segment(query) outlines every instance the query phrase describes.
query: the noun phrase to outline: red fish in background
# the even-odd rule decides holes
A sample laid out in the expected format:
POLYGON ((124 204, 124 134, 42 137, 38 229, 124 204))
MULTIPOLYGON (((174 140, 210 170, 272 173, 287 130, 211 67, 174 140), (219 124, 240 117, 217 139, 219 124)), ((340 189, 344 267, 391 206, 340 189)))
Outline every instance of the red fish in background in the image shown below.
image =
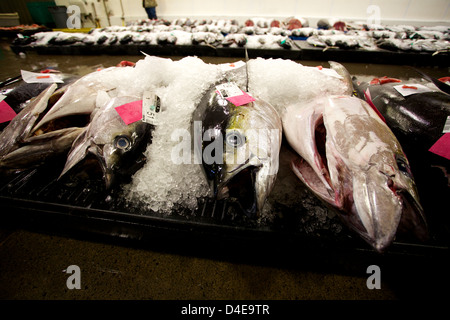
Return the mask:
POLYGON ((291 19, 288 23, 288 30, 292 30, 302 28, 303 26, 300 20, 296 19, 291 19))
POLYGON ((134 67, 135 65, 135 63, 133 62, 128 61, 124 60, 117 64, 117 67, 124 67, 129 66, 134 67))

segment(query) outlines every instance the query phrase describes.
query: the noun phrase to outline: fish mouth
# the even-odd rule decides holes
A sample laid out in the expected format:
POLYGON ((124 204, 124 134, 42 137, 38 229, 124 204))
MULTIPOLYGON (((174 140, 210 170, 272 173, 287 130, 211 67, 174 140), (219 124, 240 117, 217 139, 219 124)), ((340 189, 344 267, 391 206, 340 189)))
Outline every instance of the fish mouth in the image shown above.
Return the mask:
POLYGON ((95 146, 90 152, 94 156, 97 161, 98 165, 101 169, 103 181, 104 181, 106 189, 107 190, 111 189, 114 184, 115 180, 115 175, 110 165, 109 166, 103 152, 104 148, 104 146, 95 146))
POLYGON ((89 152, 81 159, 75 164, 71 167, 64 170, 60 175, 59 180, 63 179, 64 176, 66 178, 62 181, 67 181, 66 183, 75 185, 81 182, 85 183, 87 181, 94 181, 95 184, 105 186, 104 182, 100 184, 98 182, 104 181, 103 173, 103 169, 98 157, 94 153, 89 152))
POLYGON ((250 218, 257 216, 259 211, 262 207, 263 201, 257 187, 258 183, 258 173, 262 166, 260 165, 246 164, 225 174, 225 179, 219 183, 215 180, 215 192, 217 199, 229 198, 236 202, 245 214, 250 218))
POLYGON ((322 199, 334 206, 340 206, 331 182, 327 158, 326 147, 326 128, 324 124, 323 117, 318 117, 315 121, 312 128, 312 139, 310 148, 315 157, 309 161, 302 157, 296 152, 294 157, 291 161, 291 168, 293 171, 300 179, 305 184, 322 199), (313 165, 310 164, 311 161, 313 165))
POLYGON ((79 148, 74 157, 68 160, 62 172, 59 177, 61 180, 63 176, 67 176, 69 181, 73 182, 90 180, 91 181, 104 181, 104 185, 107 191, 111 188, 115 179, 113 172, 108 166, 103 156, 103 151, 102 147, 94 144, 95 145, 84 145, 84 148, 79 148))
POLYGON ((393 179, 384 176, 385 180, 380 180, 382 175, 378 174, 378 180, 375 172, 369 172, 366 176, 354 177, 353 194, 354 205, 351 211, 351 215, 344 216, 344 220, 347 219, 350 225, 363 239, 374 247, 379 252, 384 252, 388 246, 397 236, 414 238, 425 242, 428 238, 428 229, 423 209, 413 189, 398 186, 393 179))

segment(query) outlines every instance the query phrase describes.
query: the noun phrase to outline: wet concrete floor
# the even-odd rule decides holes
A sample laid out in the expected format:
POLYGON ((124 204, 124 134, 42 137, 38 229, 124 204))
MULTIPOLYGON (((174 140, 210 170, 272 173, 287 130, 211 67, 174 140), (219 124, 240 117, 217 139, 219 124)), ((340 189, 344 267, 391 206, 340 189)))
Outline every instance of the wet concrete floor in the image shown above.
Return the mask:
MULTIPOLYGON (((302 268, 301 263, 278 265, 258 262, 254 263, 228 257, 217 258, 168 250, 155 244, 150 247, 140 247, 95 240, 88 238, 59 235, 23 228, 19 225, 0 225, 0 300, 69 300, 104 299, 161 300, 170 299, 183 300, 187 299, 312 300, 347 300, 398 299, 427 296, 422 286, 404 286, 409 281, 381 278, 381 289, 368 289, 366 269, 360 270, 356 275, 333 270, 321 271, 310 268, 302 268), (71 265, 79 265, 81 273, 81 290, 69 290, 66 282, 70 274, 63 272, 71 265)), ((11 52, 7 41, 2 41, 0 49, 0 80, 19 75, 21 69, 32 70, 52 66, 58 67, 63 72, 85 74, 100 66, 107 67, 115 65, 122 60, 137 61, 144 56, 47 56, 28 53, 23 58, 11 52)), ((412 75, 412 71, 405 66, 398 66, 344 63, 352 74, 399 77, 412 75)), ((449 69, 432 68, 420 68, 435 77, 449 76, 449 69)), ((225 58, 204 58, 206 62, 221 63, 237 60, 225 58)), ((300 61, 306 65, 327 64, 320 61, 300 61)), ((292 247, 292 261, 302 258, 296 252, 292 247)), ((11 215, 15 212, 1 212, 2 215, 11 215)), ((171 57, 176 60, 182 57, 171 57)))

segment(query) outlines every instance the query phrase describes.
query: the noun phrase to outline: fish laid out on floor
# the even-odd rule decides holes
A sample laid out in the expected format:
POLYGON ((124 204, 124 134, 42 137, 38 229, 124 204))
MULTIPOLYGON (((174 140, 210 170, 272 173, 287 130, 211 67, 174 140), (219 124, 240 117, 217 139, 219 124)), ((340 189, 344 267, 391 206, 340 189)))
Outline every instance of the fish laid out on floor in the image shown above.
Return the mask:
MULTIPOLYGON (((218 199, 227 198, 237 202, 248 217, 254 217, 260 214, 265 202, 273 187, 278 170, 282 131, 281 120, 276 110, 268 103, 256 97, 243 105, 227 100, 227 96, 220 93, 217 88, 221 85, 230 85, 227 82, 223 82, 208 89, 193 114, 194 137, 196 137, 195 146, 207 179, 210 184, 214 194, 218 199)), ((239 93, 244 93, 241 89, 239 93)))
MULTIPOLYGON (((104 76, 109 73, 113 74, 118 69, 122 69, 119 67, 112 67, 90 73, 82 77, 70 85, 60 89, 60 98, 44 116, 40 120, 33 129, 33 132, 51 125, 52 122, 68 117, 84 116, 89 119, 97 109, 99 94, 104 94, 108 95, 108 91, 111 91, 116 88, 107 85, 104 80, 104 76)), ((111 98, 107 95, 106 99, 111 98)))
MULTIPOLYGON (((23 109, 25 103, 29 100, 37 96, 44 90, 49 87, 52 83, 47 82, 37 83, 27 83, 19 77, 16 82, 1 88, 0 93, 6 96, 4 100, 17 114, 23 109)), ((74 75, 61 73, 57 73, 60 79, 64 81, 63 83, 58 83, 58 89, 70 84, 77 80, 78 77, 74 75)))
POLYGON ((15 88, 9 95, 17 101, 26 99, 31 94, 38 93, 8 124, 4 129, 0 135, 1 146, 0 149, 0 168, 4 173, 19 171, 37 166, 54 156, 61 155, 68 151, 73 141, 81 131, 81 127, 85 126, 87 122, 76 123, 72 121, 62 121, 56 125, 54 123, 43 130, 36 131, 35 126, 52 108, 55 105, 77 77, 63 74, 63 78, 67 81, 62 84, 52 83, 24 83, 15 88), (26 89, 31 89, 26 93, 26 89))
POLYGON ((446 122, 450 114, 450 86, 443 82, 418 72, 425 80, 412 78, 407 80, 379 83, 375 81, 361 83, 354 77, 354 85, 358 96, 374 106, 380 113, 401 144, 410 164, 412 173, 416 181, 421 202, 427 215, 442 216, 442 210, 447 204, 450 193, 450 160, 444 156, 446 152, 444 139, 446 122))
POLYGON ((124 181, 125 178, 129 179, 137 170, 145 164, 145 157, 143 153, 151 139, 152 125, 141 120, 126 125, 114 108, 141 99, 133 96, 122 96, 113 98, 102 106, 89 124, 74 142, 68 155, 67 160, 59 179, 75 170, 76 175, 77 167, 82 166, 92 159, 99 165, 106 188, 108 189, 124 181))
MULTIPOLYGON (((373 82, 369 83, 365 82, 359 83, 355 78, 354 83, 358 97, 359 97, 373 104, 382 115, 388 125, 399 140, 407 155, 413 155, 426 154, 430 148, 443 134, 443 130, 448 116, 450 116, 450 95, 432 86, 427 86, 432 82, 415 81, 413 80, 381 83, 373 82)), ((450 91, 450 86, 442 82, 441 87, 450 91)))
POLYGON ((53 84, 43 91, 29 103, 26 107, 15 116, 0 134, 0 157, 3 157, 15 149, 19 148, 20 144, 30 135, 34 126, 40 115, 46 111, 49 99, 57 88, 57 84, 53 84))
MULTIPOLYGON (((282 115, 283 131, 289 144, 299 156, 291 162, 292 169, 302 182, 321 199, 338 210, 344 223, 378 251, 383 251, 390 245, 399 229, 410 229, 419 237, 426 238, 427 226, 414 181, 409 168, 409 164, 400 144, 390 129, 369 104, 354 96, 341 95, 319 97, 304 105, 294 104, 286 107, 282 115)), ((337 72, 345 77, 346 70, 337 64, 331 65, 337 72)))
POLYGON ((23 142, 23 146, 9 153, 0 159, 0 168, 4 170, 12 170, 12 171, 24 169, 40 165, 50 158, 68 152, 74 140, 83 132, 84 128, 72 127, 54 131, 40 135, 27 138, 23 142))
POLYGON ((378 251, 383 251, 392 241, 402 220, 416 221, 417 227, 426 228, 425 218, 418 197, 414 181, 410 173, 408 162, 398 141, 391 131, 366 102, 355 97, 345 96, 332 96, 321 98, 305 106, 293 105, 288 107, 282 118, 284 132, 288 142, 300 157, 291 163, 294 173, 319 197, 339 210, 343 221, 378 251))
MULTIPOLYGON (((47 160, 60 155, 64 155, 70 148, 73 142, 84 129, 81 127, 73 126, 62 126, 58 129, 53 129, 46 132, 34 132, 33 128, 38 119, 55 103, 60 96, 56 91, 57 85, 53 83, 39 95, 32 100, 17 116, 13 118, 0 135, 0 140, 2 143, 0 149, 0 169, 3 173, 7 174, 28 169, 42 164, 47 160)), ((65 125, 69 124, 69 122, 64 122, 65 125)))

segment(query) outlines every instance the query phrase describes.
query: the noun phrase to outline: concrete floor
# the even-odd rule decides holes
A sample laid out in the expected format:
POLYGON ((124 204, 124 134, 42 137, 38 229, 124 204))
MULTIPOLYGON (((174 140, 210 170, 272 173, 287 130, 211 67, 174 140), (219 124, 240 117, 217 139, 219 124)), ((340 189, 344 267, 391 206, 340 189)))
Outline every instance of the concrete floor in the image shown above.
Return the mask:
MULTIPOLYGON (((25 229, 18 225, 1 225, 0 230, 0 300, 84 300, 88 299, 163 300, 207 299, 284 300, 347 300, 400 299, 412 297, 426 297, 428 289, 434 285, 429 283, 424 292, 423 286, 407 285, 409 279, 381 278, 381 289, 369 290, 366 284, 368 275, 365 268, 354 274, 347 274, 336 270, 318 271, 307 267, 302 268, 294 247, 291 259, 297 263, 278 266, 270 263, 253 262, 229 256, 219 258, 180 252, 155 243, 148 247, 138 247, 80 237, 62 236, 25 229), (68 290, 66 282, 70 275, 63 271, 72 265, 79 266, 81 274, 81 289, 68 290)), ((7 42, 2 41, 0 49, 0 79, 18 75, 21 69, 29 70, 54 64, 64 71, 84 73, 94 66, 101 64, 106 67, 114 65, 121 60, 137 61, 143 57, 77 56, 42 56, 30 54, 23 59, 11 53, 7 42)), ((348 64, 351 73, 360 73, 368 69, 367 65, 348 64)), ((373 66, 369 71, 380 76, 385 75, 379 66, 373 66)), ((448 75, 448 70, 429 69, 436 75, 448 75)), ((389 75, 394 76, 396 72, 405 71, 400 67, 391 67, 389 75)), ((215 62, 224 62, 230 59, 211 59, 215 62)), ((2 215, 15 213, 2 211, 2 215)), ((305 64, 317 65, 316 61, 305 64)))
POLYGON ((396 295, 384 282, 381 290, 369 290, 366 285, 366 278, 344 275, 249 264, 225 261, 108 244, 36 233, 22 230, 11 230, 2 233, 2 241, 0 245, 0 299, 83 299, 183 300, 188 299, 226 300, 231 299, 257 300, 366 299, 397 299, 396 295), (64 272, 70 264, 80 266, 81 280, 81 290, 69 290, 66 283, 70 275, 64 272))

